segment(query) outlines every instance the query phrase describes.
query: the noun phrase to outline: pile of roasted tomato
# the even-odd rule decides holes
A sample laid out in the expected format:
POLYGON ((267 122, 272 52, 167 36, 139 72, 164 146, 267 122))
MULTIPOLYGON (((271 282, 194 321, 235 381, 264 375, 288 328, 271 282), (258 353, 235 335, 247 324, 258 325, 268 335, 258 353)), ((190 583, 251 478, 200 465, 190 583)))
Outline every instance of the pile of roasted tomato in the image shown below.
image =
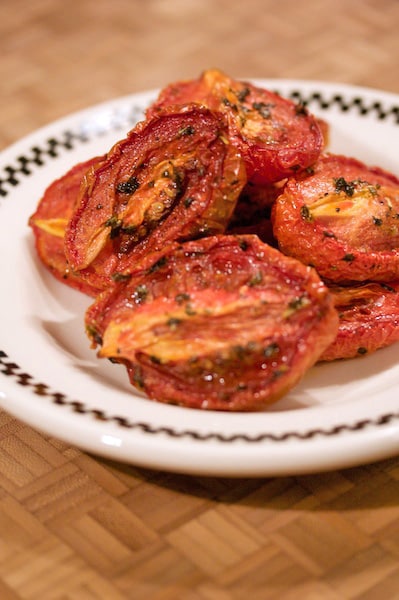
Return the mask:
POLYGON ((154 400, 196 408, 239 411, 261 409, 290 390, 314 363, 361 356, 399 340, 399 179, 393 175, 352 158, 328 153, 328 124, 310 114, 306 107, 249 83, 234 80, 217 70, 208 70, 197 79, 168 85, 131 132, 104 154, 77 165, 49 186, 30 220, 40 258, 57 279, 95 298, 85 316, 85 328, 94 348, 99 345, 98 355, 125 365, 131 384, 154 400))

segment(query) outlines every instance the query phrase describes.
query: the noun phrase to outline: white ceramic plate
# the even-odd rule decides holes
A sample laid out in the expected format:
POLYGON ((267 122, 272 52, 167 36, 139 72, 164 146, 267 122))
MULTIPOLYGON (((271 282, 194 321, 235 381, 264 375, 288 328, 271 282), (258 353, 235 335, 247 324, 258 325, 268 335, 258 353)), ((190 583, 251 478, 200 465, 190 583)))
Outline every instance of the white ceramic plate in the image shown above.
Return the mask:
MULTIPOLYGON (((399 385, 398 344, 358 360, 316 366, 308 372, 301 384, 267 412, 252 414, 230 414, 193 410, 159 404, 137 394, 129 384, 124 368, 96 358, 83 331, 83 313, 91 300, 57 282, 37 261, 27 221, 47 185, 77 162, 106 151, 142 117, 143 109, 155 96, 155 91, 114 100, 70 116, 38 131, 9 148, 0 156, 0 261, 1 283, 0 344, 0 405, 7 411, 37 429, 93 453, 140 466, 185 473, 227 476, 268 476, 306 473, 352 466, 399 454, 399 385)), ((399 174, 399 97, 389 93, 344 85, 280 80, 256 82, 296 100, 306 102, 310 110, 328 121, 331 127, 331 150, 353 156, 399 174)))

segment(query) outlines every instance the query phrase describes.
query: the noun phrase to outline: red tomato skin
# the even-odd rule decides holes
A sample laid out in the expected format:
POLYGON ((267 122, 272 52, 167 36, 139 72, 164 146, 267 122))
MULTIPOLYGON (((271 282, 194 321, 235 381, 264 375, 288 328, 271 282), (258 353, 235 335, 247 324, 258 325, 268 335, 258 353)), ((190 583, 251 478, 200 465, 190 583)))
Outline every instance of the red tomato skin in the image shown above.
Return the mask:
POLYGON ((396 176, 377 167, 369 167, 355 158, 331 154, 327 154, 320 158, 310 173, 290 178, 272 208, 273 231, 282 252, 315 267, 321 277, 327 281, 341 284, 365 280, 385 281, 399 278, 399 181, 396 176))
POLYGON ((246 180, 244 163, 234 147, 227 142, 224 134, 226 125, 222 116, 207 109, 192 105, 169 110, 154 118, 140 123, 122 140, 113 147, 105 160, 89 179, 68 226, 65 240, 66 256, 73 269, 80 271, 83 277, 106 289, 116 275, 127 273, 149 253, 156 252, 173 242, 224 232, 246 180), (160 173, 154 174, 164 163, 170 164, 173 175, 163 178, 160 173), (128 187, 132 181, 138 187, 130 192, 128 187), (159 218, 146 214, 160 212, 159 218), (155 192, 158 184, 163 186, 159 193, 155 192), (125 214, 128 221, 125 226, 125 214))
POLYGON ((249 181, 261 185, 278 181, 310 166, 316 161, 324 147, 327 127, 309 113, 306 108, 267 89, 261 88, 251 83, 234 80, 218 70, 212 69, 204 72, 198 79, 173 83, 162 90, 158 98, 148 109, 147 116, 158 114, 168 105, 189 102, 196 102, 222 112, 226 115, 229 125, 229 139, 242 155, 245 161, 249 181))
POLYGON ((320 361, 331 361, 339 359, 350 359, 371 354, 379 349, 399 341, 399 281, 385 283, 378 283, 370 282, 353 286, 344 287, 334 286, 330 288, 339 317, 339 327, 337 336, 333 343, 321 354, 320 361))
POLYGON ((34 235, 36 251, 41 261, 57 280, 90 296, 94 296, 102 289, 92 285, 83 279, 79 274, 71 270, 65 256, 64 247, 64 234, 62 234, 63 222, 65 222, 65 227, 73 212, 74 206, 78 198, 81 186, 89 170, 100 164, 104 157, 94 157, 75 165, 65 174, 50 184, 39 202, 35 212, 29 217, 29 225, 32 229, 34 235), (50 231, 52 222, 59 222, 57 235, 53 235, 50 231), (50 229, 45 224, 50 224, 50 229))
POLYGON ((338 319, 330 294, 313 269, 307 267, 261 242, 257 236, 220 235, 176 245, 151 267, 134 273, 129 281, 120 283, 100 296, 86 312, 86 327, 93 344, 101 344, 99 355, 126 364, 131 383, 153 400, 202 409, 236 411, 259 410, 278 399, 296 384, 337 335, 338 319))

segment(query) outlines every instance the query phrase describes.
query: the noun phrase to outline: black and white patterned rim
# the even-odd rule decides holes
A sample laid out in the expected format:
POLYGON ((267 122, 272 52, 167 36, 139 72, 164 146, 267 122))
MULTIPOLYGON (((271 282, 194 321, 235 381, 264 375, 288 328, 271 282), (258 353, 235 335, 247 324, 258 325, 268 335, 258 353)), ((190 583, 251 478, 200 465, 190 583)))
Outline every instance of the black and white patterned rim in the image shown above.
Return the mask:
MULTIPOLYGON (((196 441, 214 440, 226 443, 238 441, 257 443, 264 441, 282 442, 293 439, 300 440, 310 440, 318 436, 331 437, 347 432, 361 431, 367 428, 387 425, 399 419, 399 411, 381 415, 373 419, 369 418, 346 424, 337 425, 330 428, 314 428, 307 431, 289 431, 279 434, 267 432, 251 435, 244 433, 236 433, 229 435, 218 432, 203 434, 194 430, 176 430, 170 427, 156 426, 140 421, 134 422, 123 416, 106 414, 102 409, 90 408, 80 401, 69 398, 63 393, 52 389, 45 383, 38 381, 12 360, 5 351, 0 349, 0 371, 3 375, 13 378, 18 385, 28 388, 36 395, 50 399, 54 404, 65 407, 77 414, 85 415, 98 421, 109 422, 127 430, 137 430, 147 434, 163 434, 173 438, 190 438, 196 441)), ((115 112, 115 119, 110 121, 108 129, 101 128, 93 129, 88 132, 84 130, 67 130, 59 133, 58 137, 47 138, 39 145, 32 146, 27 153, 16 157, 14 163, 4 166, 0 173, 0 197, 6 198, 14 188, 49 162, 56 159, 66 152, 73 150, 77 145, 82 144, 104 133, 133 125, 141 118, 145 107, 132 100, 132 105, 122 118, 115 112)), ((320 92, 305 93, 298 90, 294 90, 284 96, 306 106, 313 106, 325 110, 335 107, 342 112, 354 111, 361 116, 372 116, 379 120, 393 119, 394 124, 399 125, 399 105, 386 106, 380 101, 369 102, 358 95, 348 100, 343 94, 337 94, 328 99, 320 92)))

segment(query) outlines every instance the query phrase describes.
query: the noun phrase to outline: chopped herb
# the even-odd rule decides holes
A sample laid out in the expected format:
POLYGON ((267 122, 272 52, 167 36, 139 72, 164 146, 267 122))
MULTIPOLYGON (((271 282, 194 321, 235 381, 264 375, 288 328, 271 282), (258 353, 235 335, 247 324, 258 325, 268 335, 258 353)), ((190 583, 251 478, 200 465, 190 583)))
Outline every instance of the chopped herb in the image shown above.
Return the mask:
POLYGON ((167 264, 167 257, 163 256, 157 260, 147 271, 148 274, 155 272, 160 269, 167 264))
POLYGON ((93 326, 89 325, 87 325, 86 328, 87 333, 89 337, 93 339, 94 342, 98 345, 102 345, 102 338, 95 328, 93 326))
POLYGON ((131 176, 127 181, 123 182, 119 182, 116 186, 116 191, 123 194, 128 194, 128 195, 132 194, 138 189, 140 184, 135 176, 131 176))
POLYGON ((121 225, 121 220, 116 217, 115 215, 111 217, 105 222, 105 226, 108 227, 113 228, 122 226, 121 225))
POLYGON ((286 372, 286 368, 285 370, 282 366, 281 368, 274 370, 272 374, 272 380, 275 380, 279 378, 285 374, 286 372))
POLYGON ((370 195, 376 196, 378 193, 378 189, 381 187, 380 184, 376 184, 378 185, 368 185, 368 191, 372 194, 370 195))
POLYGON ((375 217, 373 216, 372 218, 374 225, 379 226, 381 226, 383 222, 384 221, 380 218, 375 217))
POLYGON ((116 272, 112 274, 112 280, 115 282, 120 282, 129 280, 131 278, 131 274, 126 274, 118 272, 116 272))
POLYGON ((248 282, 249 287, 253 287, 261 283, 263 279, 263 276, 261 271, 259 271, 253 275, 248 282))
POLYGON ((134 299, 135 304, 139 304, 143 303, 146 299, 148 295, 148 291, 147 287, 143 284, 139 284, 135 289, 132 295, 133 301, 134 299))
POLYGON ((303 220, 304 219, 306 221, 312 221, 313 218, 309 209, 307 205, 304 204, 301 208, 300 210, 300 214, 303 220))
POLYGON ((245 87, 235 93, 237 98, 240 102, 244 102, 250 93, 250 89, 247 87, 245 87))
POLYGON ((192 135, 195 133, 195 129, 192 125, 188 125, 188 126, 183 127, 178 131, 178 135, 181 136, 185 136, 192 135))
POLYGON ((345 177, 341 177, 337 178, 334 178, 334 183, 336 192, 343 192, 349 197, 353 196, 355 189, 355 182, 348 182, 343 178, 345 177))
POLYGON ((278 344, 274 342, 270 344, 264 349, 263 353, 266 358, 270 358, 275 356, 280 352, 280 348, 278 344))
POLYGON ((132 382, 137 388, 142 389, 144 388, 144 380, 142 371, 141 367, 138 366, 134 368, 132 382))
POLYGON ((181 319, 174 317, 172 317, 168 319, 167 324, 172 330, 175 330, 177 327, 182 321, 181 319))
POLYGON ((295 311, 301 308, 308 303, 304 295, 299 297, 295 298, 289 302, 288 306, 291 310, 295 311))
POLYGON ((270 110, 274 105, 270 103, 258 102, 254 102, 252 105, 253 109, 257 111, 263 118, 268 119, 271 117, 271 110, 270 110))
POLYGON ((185 208, 188 208, 194 202, 194 198, 191 196, 188 197, 184 199, 184 204, 185 208))
POLYGON ((347 255, 346 253, 342 259, 343 260, 346 262, 351 262, 355 260, 355 256, 351 253, 348 253, 347 255))
POLYGON ((229 101, 228 98, 224 97, 223 99, 222 97, 222 103, 226 106, 227 106, 233 110, 237 112, 237 106, 229 101))
POLYGON ((191 304, 187 304, 185 308, 185 313, 189 316, 194 316, 196 315, 196 311, 194 309, 191 304))
POLYGON ((117 217, 117 216, 114 215, 108 219, 105 223, 105 227, 110 227, 111 231, 110 232, 110 238, 113 239, 119 235, 122 224, 122 220, 117 217))
POLYGON ((175 296, 176 303, 180 305, 189 300, 190 299, 190 295, 186 293, 180 293, 175 296))

